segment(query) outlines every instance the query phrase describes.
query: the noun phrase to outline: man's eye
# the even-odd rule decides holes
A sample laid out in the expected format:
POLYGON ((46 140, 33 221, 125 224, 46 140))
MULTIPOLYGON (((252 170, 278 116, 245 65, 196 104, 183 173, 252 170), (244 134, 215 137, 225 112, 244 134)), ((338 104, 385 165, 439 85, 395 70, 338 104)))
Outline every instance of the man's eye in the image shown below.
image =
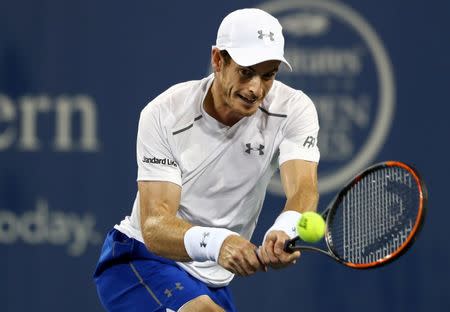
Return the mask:
POLYGON ((264 75, 263 74, 263 79, 269 80, 273 78, 275 75, 275 73, 269 73, 264 75))
POLYGON ((244 77, 251 77, 252 73, 252 71, 247 69, 240 69, 240 75, 244 77))

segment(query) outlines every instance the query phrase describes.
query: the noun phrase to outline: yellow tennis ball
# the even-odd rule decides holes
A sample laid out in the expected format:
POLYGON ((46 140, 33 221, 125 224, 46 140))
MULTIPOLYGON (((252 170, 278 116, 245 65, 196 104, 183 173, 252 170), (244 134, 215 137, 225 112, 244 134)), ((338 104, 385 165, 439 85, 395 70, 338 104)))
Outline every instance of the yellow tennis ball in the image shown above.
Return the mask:
POLYGON ((321 215, 315 212, 310 211, 303 213, 301 217, 297 223, 296 228, 297 233, 302 240, 306 242, 313 243, 317 242, 322 239, 325 233, 326 224, 324 220, 321 215))

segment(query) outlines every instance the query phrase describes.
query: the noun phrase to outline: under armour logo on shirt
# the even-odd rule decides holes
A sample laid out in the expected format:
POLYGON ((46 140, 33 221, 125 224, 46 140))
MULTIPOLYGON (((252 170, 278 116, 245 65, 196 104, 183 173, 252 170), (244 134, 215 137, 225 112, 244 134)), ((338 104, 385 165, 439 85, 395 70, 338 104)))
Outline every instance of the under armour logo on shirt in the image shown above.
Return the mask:
POLYGON ((265 146, 260 144, 258 148, 253 148, 251 145, 251 143, 247 143, 246 145, 247 149, 245 151, 246 153, 251 154, 252 151, 258 151, 259 153, 259 155, 264 155, 264 151, 263 150, 265 146))
POLYGON ((258 37, 259 39, 263 39, 265 37, 269 37, 270 41, 274 41, 274 33, 270 32, 267 34, 263 33, 263 31, 262 30, 258 30, 258 37))

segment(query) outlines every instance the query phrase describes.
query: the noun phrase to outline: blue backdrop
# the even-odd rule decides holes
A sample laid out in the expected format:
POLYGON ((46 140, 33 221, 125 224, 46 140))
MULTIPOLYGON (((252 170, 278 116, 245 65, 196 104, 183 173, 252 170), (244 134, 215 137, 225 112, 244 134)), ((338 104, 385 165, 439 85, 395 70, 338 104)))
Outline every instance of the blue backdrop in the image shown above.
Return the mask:
MULTIPOLYGON (((426 179, 430 193, 428 214, 423 232, 409 253, 398 261, 379 270, 367 271, 350 270, 318 255, 305 253, 296 265, 282 271, 272 271, 234 280, 232 288, 240 311, 323 311, 334 308, 338 311, 450 311, 449 254, 446 221, 450 216, 446 197, 446 175, 450 174, 448 139, 450 132, 448 97, 450 64, 450 42, 447 37, 450 29, 450 1, 424 1, 288 0, 203 2, 181 1, 0 1, 0 311, 102 311, 91 278, 105 232, 130 212, 136 189, 135 137, 139 112, 149 101, 174 83, 203 77, 209 70, 209 57, 219 23, 228 12, 241 7, 261 7, 280 18, 286 33, 286 54, 294 68, 294 73, 280 72, 279 79, 311 95, 317 107, 321 124, 320 143, 322 158, 319 171, 321 192, 320 209, 324 208, 340 185, 363 167, 381 160, 396 159, 414 164, 426 179)), ((276 176, 271 185, 253 241, 257 244, 283 205, 276 176)))

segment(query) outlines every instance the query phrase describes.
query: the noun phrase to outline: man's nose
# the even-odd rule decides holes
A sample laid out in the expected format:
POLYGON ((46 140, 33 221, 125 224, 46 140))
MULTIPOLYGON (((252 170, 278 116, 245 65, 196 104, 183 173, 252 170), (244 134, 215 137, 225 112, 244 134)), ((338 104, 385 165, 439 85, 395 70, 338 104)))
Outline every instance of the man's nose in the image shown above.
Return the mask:
POLYGON ((260 97, 262 92, 262 80, 260 76, 258 75, 254 75, 251 79, 248 84, 248 88, 250 92, 255 99, 260 97))

